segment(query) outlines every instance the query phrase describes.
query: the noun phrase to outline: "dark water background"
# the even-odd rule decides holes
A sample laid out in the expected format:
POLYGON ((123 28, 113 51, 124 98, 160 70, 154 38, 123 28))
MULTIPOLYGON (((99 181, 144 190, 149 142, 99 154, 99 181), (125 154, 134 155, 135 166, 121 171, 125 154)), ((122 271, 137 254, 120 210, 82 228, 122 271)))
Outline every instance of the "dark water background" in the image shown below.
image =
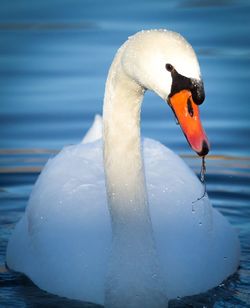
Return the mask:
MULTIPOLYGON (((178 300, 171 303, 171 307, 250 307, 250 123, 249 93, 250 83, 250 1, 216 0, 177 0, 173 1, 153 0, 102 1, 98 0, 24 0, 0 1, 0 267, 0 307, 79 307, 79 303, 62 299, 39 290, 24 276, 10 272, 4 266, 6 245, 12 230, 24 211, 32 187, 41 169, 49 157, 53 155, 65 145, 79 142, 91 123, 95 113, 101 113, 105 81, 108 69, 117 48, 125 41, 128 36, 141 29, 166 28, 180 32, 189 40, 197 52, 201 65, 207 96, 205 103, 201 109, 203 121, 212 145, 211 155, 207 160, 207 186, 209 195, 214 205, 223 213, 239 232, 242 249, 240 269, 237 274, 217 288, 199 296, 178 300)), ((181 155, 197 173, 200 167, 200 160, 193 156, 168 107, 157 97, 151 93, 147 93, 143 106, 142 119, 142 134, 159 140, 181 155)))

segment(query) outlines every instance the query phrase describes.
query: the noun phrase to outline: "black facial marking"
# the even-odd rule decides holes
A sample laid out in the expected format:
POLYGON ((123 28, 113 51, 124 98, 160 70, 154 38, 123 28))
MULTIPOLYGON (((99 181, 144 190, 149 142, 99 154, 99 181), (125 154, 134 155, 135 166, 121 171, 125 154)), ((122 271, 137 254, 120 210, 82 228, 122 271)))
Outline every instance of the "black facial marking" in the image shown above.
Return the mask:
POLYGON ((187 104, 188 112, 191 117, 193 117, 194 113, 192 105, 190 98, 188 98, 187 104))
MULTIPOLYGON (((171 93, 170 93, 169 97, 171 97, 182 90, 189 90, 191 91, 193 100, 195 104, 199 105, 203 102, 205 98, 205 94, 203 82, 192 78, 188 78, 180 74, 173 68, 171 71, 172 81, 171 93)), ((166 66, 167 67, 168 63, 166 66)))

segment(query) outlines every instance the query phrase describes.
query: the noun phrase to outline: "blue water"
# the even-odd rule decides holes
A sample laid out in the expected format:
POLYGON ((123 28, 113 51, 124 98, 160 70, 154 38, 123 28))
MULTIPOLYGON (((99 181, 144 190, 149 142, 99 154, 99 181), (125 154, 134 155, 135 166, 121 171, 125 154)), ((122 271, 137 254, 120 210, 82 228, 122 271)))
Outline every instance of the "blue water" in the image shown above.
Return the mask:
MULTIPOLYGON (((0 20, 0 307, 59 307, 63 306, 78 307, 79 303, 62 299, 39 290, 24 276, 9 271, 4 267, 6 245, 12 230, 24 211, 32 187, 41 169, 49 157, 53 155, 65 145, 79 142, 93 120, 94 114, 102 112, 102 102, 107 71, 117 48, 125 41, 128 36, 142 29, 165 28, 177 31, 183 34, 195 48, 199 58, 206 91, 206 101, 201 107, 202 119, 212 145, 211 155, 207 160, 207 186, 209 195, 214 205, 223 213, 239 232, 242 249, 240 269, 233 277, 216 288, 202 295, 173 301, 170 307, 245 307, 250 306, 250 125, 249 91, 250 79, 250 1, 216 0, 177 0, 173 1, 153 0, 102 1, 92 0, 46 0, 28 1, 11 0, 13 1, 1 1, 0 20)), ((187 163, 198 173, 200 166, 200 160, 193 156, 168 106, 152 93, 146 93, 142 114, 142 134, 159 140, 184 157, 187 163)))

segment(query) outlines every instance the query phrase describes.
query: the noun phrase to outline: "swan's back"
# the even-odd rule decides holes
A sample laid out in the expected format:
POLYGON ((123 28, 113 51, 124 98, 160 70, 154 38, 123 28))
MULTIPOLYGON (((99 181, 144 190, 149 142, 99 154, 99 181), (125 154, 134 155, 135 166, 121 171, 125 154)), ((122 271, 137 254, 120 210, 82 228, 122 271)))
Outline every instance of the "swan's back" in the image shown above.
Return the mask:
POLYGON ((9 243, 7 254, 7 261, 10 268, 25 273, 41 288, 60 295, 85 300, 97 298, 97 302, 103 302, 103 297, 98 290, 103 289, 105 272, 105 264, 107 263, 108 253, 111 243, 111 232, 109 218, 106 203, 106 195, 102 162, 101 141, 85 144, 81 144, 64 148, 55 158, 49 160, 34 186, 24 217, 18 224, 9 243))
MULTIPOLYGON (((71 298, 103 304, 105 283, 111 244, 111 224, 107 205, 102 158, 102 140, 94 142, 67 147, 47 163, 33 189, 24 217, 17 225, 8 246, 7 261, 9 267, 26 274, 41 288, 53 293, 71 298)), ((179 157, 158 142, 146 139, 143 144, 148 194, 154 233, 161 263, 161 269, 166 284, 167 294, 169 298, 202 292, 218 284, 226 277, 233 273, 238 265, 239 244, 237 237, 231 227, 221 214, 211 208, 208 197, 193 203, 203 192, 202 186, 193 173, 179 157)))

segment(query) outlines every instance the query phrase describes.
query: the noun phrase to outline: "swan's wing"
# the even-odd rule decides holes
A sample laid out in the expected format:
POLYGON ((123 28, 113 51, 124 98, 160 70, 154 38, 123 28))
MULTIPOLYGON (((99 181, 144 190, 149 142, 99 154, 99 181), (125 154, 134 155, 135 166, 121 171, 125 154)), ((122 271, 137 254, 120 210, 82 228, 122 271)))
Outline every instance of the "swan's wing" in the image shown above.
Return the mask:
POLYGON ((96 114, 93 122, 91 126, 80 143, 84 143, 82 144, 93 142, 101 138, 102 138, 102 122, 103 124, 102 117, 98 114, 96 114))

